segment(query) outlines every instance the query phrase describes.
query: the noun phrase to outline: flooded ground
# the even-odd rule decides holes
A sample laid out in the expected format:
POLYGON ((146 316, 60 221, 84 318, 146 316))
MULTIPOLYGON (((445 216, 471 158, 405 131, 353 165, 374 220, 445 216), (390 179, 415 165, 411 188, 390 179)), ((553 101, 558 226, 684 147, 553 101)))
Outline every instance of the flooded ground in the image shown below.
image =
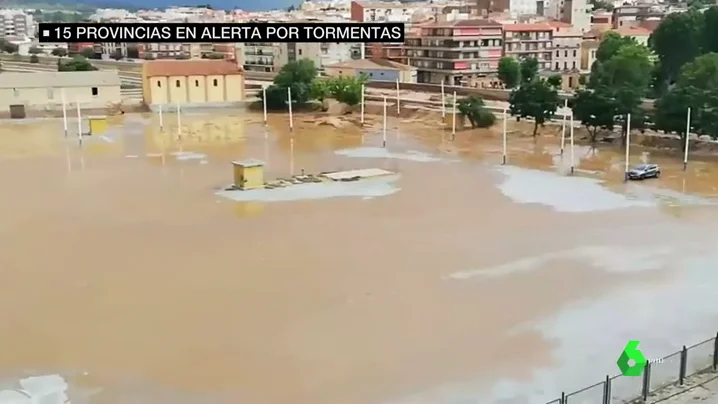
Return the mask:
POLYGON ((568 156, 561 157, 556 139, 511 139, 507 166, 501 166, 501 138, 495 133, 459 133, 454 141, 435 126, 391 120, 386 150, 376 126, 338 130, 303 122, 290 135, 285 117, 272 117, 266 130, 256 115, 195 113, 183 116, 181 136, 167 115, 163 132, 154 116, 116 117, 108 134, 85 139, 81 149, 74 135, 65 140, 59 119, 0 125, 0 179, 5 188, 0 203, 0 342, 0 403, 25 395, 54 395, 52 403, 71 398, 73 403, 259 403, 263 404, 468 403, 542 403, 617 373, 615 362, 628 339, 639 339, 647 357, 661 356, 714 335, 718 327, 718 300, 712 284, 717 279, 718 165, 692 162, 684 174, 679 159, 638 153, 631 160, 659 162, 664 170, 660 180, 623 184, 623 154, 575 147, 576 176, 567 176, 568 156), (354 188, 307 190, 278 197, 262 195, 237 202, 218 191, 232 181, 230 161, 247 157, 266 161, 266 178, 339 169, 383 168, 398 175, 354 188))

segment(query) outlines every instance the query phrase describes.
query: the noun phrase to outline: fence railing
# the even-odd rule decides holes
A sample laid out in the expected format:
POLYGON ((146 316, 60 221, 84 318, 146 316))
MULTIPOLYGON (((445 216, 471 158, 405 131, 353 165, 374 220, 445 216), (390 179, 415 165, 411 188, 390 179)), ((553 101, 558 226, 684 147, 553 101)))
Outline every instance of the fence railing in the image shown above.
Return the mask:
POLYGON ((714 337, 689 347, 684 346, 681 350, 657 360, 649 360, 641 376, 627 376, 619 375, 611 377, 607 375, 605 380, 577 391, 568 394, 562 393, 560 397, 549 402, 546 404, 604 404, 637 403, 651 402, 649 395, 662 389, 674 385, 683 386, 687 378, 698 373, 718 370, 718 333, 714 337))

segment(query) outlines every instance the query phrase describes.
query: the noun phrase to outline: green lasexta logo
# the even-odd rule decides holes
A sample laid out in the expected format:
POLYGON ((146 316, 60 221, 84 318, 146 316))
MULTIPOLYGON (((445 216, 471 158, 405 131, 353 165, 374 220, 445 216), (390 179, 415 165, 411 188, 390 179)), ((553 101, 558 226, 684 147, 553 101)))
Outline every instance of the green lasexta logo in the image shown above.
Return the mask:
POLYGON ((639 341, 637 340, 630 340, 627 344, 617 361, 618 366, 623 376, 641 376, 648 362, 644 356, 641 350, 638 349, 639 341))

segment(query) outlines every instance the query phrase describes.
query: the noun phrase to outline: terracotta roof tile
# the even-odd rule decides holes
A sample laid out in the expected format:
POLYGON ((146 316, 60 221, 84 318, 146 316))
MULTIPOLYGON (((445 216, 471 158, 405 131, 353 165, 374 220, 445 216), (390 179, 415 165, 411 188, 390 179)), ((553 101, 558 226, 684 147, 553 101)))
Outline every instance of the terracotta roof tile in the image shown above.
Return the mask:
POLYGON ((489 19, 468 19, 466 20, 458 20, 442 22, 437 22, 421 25, 421 28, 440 28, 463 27, 495 27, 500 28, 501 24, 493 20, 489 19))
POLYGON ((236 63, 223 60, 157 60, 155 61, 148 61, 144 63, 144 72, 147 77, 158 76, 179 76, 202 75, 232 75, 243 74, 242 70, 236 63))
POLYGON ((543 23, 538 23, 536 24, 505 24, 503 27, 504 31, 511 32, 530 32, 549 31, 553 31, 553 27, 551 25, 543 23))

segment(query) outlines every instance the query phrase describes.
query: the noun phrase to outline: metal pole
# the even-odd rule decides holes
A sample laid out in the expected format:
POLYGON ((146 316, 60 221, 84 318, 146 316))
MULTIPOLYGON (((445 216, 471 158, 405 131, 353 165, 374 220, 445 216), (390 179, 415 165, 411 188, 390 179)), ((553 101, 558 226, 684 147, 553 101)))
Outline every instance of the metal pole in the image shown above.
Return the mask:
POLYGON ((442 79, 441 86, 441 92, 442 112, 442 118, 445 118, 446 113, 445 104, 445 93, 444 82, 442 79))
POLYGON ((365 86, 366 85, 362 84, 361 89, 361 124, 363 127, 365 120, 364 121, 365 112, 365 86))
POLYGON ((570 119, 570 165, 571 163, 570 170, 570 174, 573 175, 575 170, 574 149, 574 126, 573 115, 571 112, 570 119))
POLYGON ((177 128, 178 133, 178 137, 182 138, 181 137, 181 108, 179 103, 176 105, 177 109, 177 122, 178 130, 177 128))
POLYGON ((630 133, 631 119, 631 115, 629 112, 626 119, 626 147, 625 164, 625 168, 624 181, 628 180, 629 163, 630 155, 630 133))
POLYGON ((159 123, 161 131, 163 131, 163 115, 162 104, 160 104, 159 107, 159 123))
POLYGON ((77 103, 78 129, 78 140, 80 145, 82 145, 83 141, 82 136, 82 126, 81 113, 81 109, 79 101, 77 103))
POLYGON ((565 142, 565 138, 566 126, 567 116, 566 112, 568 102, 566 98, 564 105, 564 111, 562 125, 561 145, 560 150, 560 155, 563 155, 564 151, 565 142))
POLYGON ((396 82, 396 93, 397 111, 397 115, 399 118, 400 112, 400 92, 399 79, 397 79, 396 82))
POLYGON ((267 124, 267 109, 266 90, 266 86, 264 85, 262 86, 263 96, 263 113, 265 127, 267 124))
POLYGON ((383 117, 383 147, 386 147, 387 137, 387 98, 388 97, 384 96, 383 117))
POLYGON ((64 131, 64 135, 66 138, 68 133, 67 120, 67 116, 66 101, 64 88, 61 89, 62 103, 63 119, 64 131))
POLYGON ((456 93, 454 90, 453 97, 453 105, 452 126, 452 140, 456 139, 455 138, 456 128, 456 114, 457 106, 456 93))
POLYGON ((290 141, 290 176, 294 177, 294 138, 291 138, 290 141))
POLYGON ((503 149, 502 164, 505 165, 507 161, 507 109, 504 109, 503 114, 504 112, 503 121, 503 149))
POLYGON ((292 88, 288 87, 288 104, 289 116, 289 120, 290 132, 293 132, 293 123, 292 106, 291 89, 292 88))
POLYGON ((687 110, 687 119, 685 137, 685 144, 684 157, 683 168, 684 172, 687 168, 688 158, 689 143, 690 131, 691 110, 690 106, 687 110))

